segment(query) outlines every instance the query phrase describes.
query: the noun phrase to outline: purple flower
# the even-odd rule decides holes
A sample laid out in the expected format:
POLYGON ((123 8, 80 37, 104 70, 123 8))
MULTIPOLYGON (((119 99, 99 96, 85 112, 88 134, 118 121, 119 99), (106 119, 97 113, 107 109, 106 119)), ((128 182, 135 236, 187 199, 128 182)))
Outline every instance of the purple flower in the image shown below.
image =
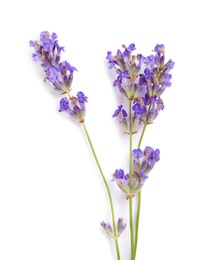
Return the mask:
POLYGON ((143 153, 139 147, 138 149, 134 149, 132 152, 133 157, 137 159, 141 158, 143 155, 143 153))
POLYGON ((83 123, 85 119, 85 115, 86 111, 85 106, 85 102, 87 102, 87 98, 84 94, 83 92, 78 92, 76 96, 72 96, 70 99, 70 103, 69 101, 66 97, 61 99, 60 104, 60 108, 59 112, 66 111, 70 113, 78 122, 83 123))
POLYGON ((145 121, 149 124, 153 123, 154 119, 155 120, 158 115, 160 111, 164 109, 164 104, 161 98, 159 97, 154 97, 150 99, 149 103, 151 108, 149 114, 148 112, 147 117, 142 118, 143 121, 145 122, 145 121))
POLYGON ((162 44, 157 44, 154 49, 154 50, 160 58, 161 54, 163 54, 165 49, 165 46, 162 44))
POLYGON ((108 51, 107 54, 106 59, 108 60, 109 66, 108 68, 110 69, 115 68, 115 64, 116 64, 115 60, 112 54, 112 52, 108 51))
POLYGON ((162 82, 162 85, 168 87, 170 87, 172 83, 170 81, 172 77, 172 75, 171 74, 167 74, 162 82))
POLYGON ((110 223, 106 223, 103 221, 102 220, 101 225, 109 236, 113 237, 113 230, 110 223))
MULTIPOLYGON (((154 55, 150 55, 145 58, 142 54, 132 55, 131 56, 131 52, 136 49, 134 44, 130 44, 129 47, 121 46, 125 49, 124 52, 118 50, 116 55, 114 57, 111 51, 108 52, 106 58, 109 64, 109 68, 113 68, 118 75, 116 80, 113 82, 113 86, 117 87, 122 94, 130 100, 138 98, 138 96, 141 91, 145 92, 146 90, 150 99, 155 96, 158 97, 163 93, 166 88, 171 86, 171 77, 170 70, 173 69, 175 63, 171 59, 164 65, 165 59, 165 46, 162 44, 157 44, 154 49, 155 53, 154 55)), ((133 108, 139 111, 136 111, 136 115, 142 114, 145 110, 143 106, 137 105, 133 108)))
POLYGON ((50 33, 48 31, 45 31, 41 32, 40 36, 40 40, 41 42, 45 42, 49 40, 50 36, 50 33))
POLYGON ((155 62, 155 56, 153 55, 149 55, 151 56, 147 56, 144 62, 149 70, 152 70, 154 67, 156 63, 155 62))
POLYGON ((129 99, 132 99, 136 97, 141 89, 141 87, 138 83, 137 77, 138 79, 139 75, 138 74, 141 69, 142 66, 145 58, 140 54, 134 55, 132 55, 132 50, 133 52, 136 48, 134 42, 127 47, 125 45, 121 46, 124 48, 124 52, 118 50, 116 55, 113 56, 111 51, 107 52, 106 60, 107 59, 109 64, 109 68, 112 69, 113 68, 118 75, 117 79, 113 82, 113 86, 119 87, 118 88, 122 95, 123 95, 129 99))
POLYGON ((113 117, 117 117, 119 122, 121 120, 122 120, 127 117, 127 112, 124 110, 122 105, 118 106, 118 109, 114 112, 113 117))
POLYGON ((144 181, 148 178, 148 175, 147 175, 153 168, 156 162, 159 161, 160 157, 159 159, 160 152, 159 149, 154 150, 154 149, 149 146, 146 146, 143 152, 141 149, 136 149, 132 151, 140 150, 142 154, 142 156, 136 159, 136 157, 133 158, 133 170, 134 176, 141 177, 141 180, 144 181))
POLYGON ((173 70, 173 68, 175 64, 175 62, 170 59, 165 65, 166 66, 167 66, 168 70, 167 74, 172 68, 173 70))
POLYGON ((66 89, 65 88, 68 90, 70 90, 72 84, 73 78, 73 72, 76 71, 77 71, 77 69, 69 64, 67 61, 63 61, 58 65, 58 69, 60 70, 61 77, 59 81, 58 80, 58 85, 59 85, 62 91, 66 89))
POLYGON ((129 78, 130 76, 129 72, 127 71, 129 70, 124 70, 126 71, 121 71, 118 77, 120 80, 129 78))
POLYGON ((54 66, 51 66, 49 67, 45 70, 46 74, 47 77, 45 78, 48 79, 51 83, 55 83, 60 75, 59 73, 59 69, 58 68, 54 66))
POLYGON ((40 56, 38 54, 35 53, 33 54, 32 55, 33 62, 34 60, 35 62, 39 60, 40 60, 40 56))
POLYGON ((147 94, 146 92, 145 97, 142 97, 142 101, 143 101, 145 106, 146 106, 150 104, 150 98, 148 92, 147 94))
POLYGON ((52 40, 53 41, 54 41, 58 38, 57 34, 53 32, 51 36, 52 40))
POLYGON ((151 72, 147 67, 144 71, 144 75, 146 80, 148 80, 152 79, 153 75, 154 75, 153 72, 151 72))
POLYGON ((156 162, 160 160, 160 150, 158 149, 154 150, 154 149, 148 146, 147 146, 144 151, 145 159, 144 167, 145 167, 144 169, 145 173, 150 172, 153 168, 156 163, 156 162))
POLYGON ((129 45, 128 49, 131 53, 133 50, 136 50, 135 44, 133 43, 129 45))
POLYGON ((124 177, 124 171, 120 169, 121 170, 116 170, 114 174, 114 177, 118 179, 123 179, 124 177))
POLYGON ((123 108, 123 106, 121 105, 119 106, 118 107, 118 108, 114 113, 112 117, 115 117, 119 123, 125 133, 128 133, 129 129, 128 128, 127 113, 123 108))
POLYGON ((66 98, 62 98, 60 101, 60 108, 59 112, 65 111, 69 110, 69 100, 65 97, 66 98))
POLYGON ((123 222, 123 218, 119 218, 117 224, 117 236, 120 236, 121 234, 125 229, 127 225, 127 224, 123 222))
POLYGON ((141 106, 139 103, 135 103, 137 104, 133 105, 132 110, 133 110, 135 115, 142 115, 146 113, 146 108, 141 106))
POLYGON ((78 92, 77 95, 78 100, 80 104, 85 104, 83 103, 87 102, 87 98, 84 94, 83 92, 78 92))
POLYGON ((57 37, 56 33, 52 33, 52 36, 48 31, 44 31, 42 32, 41 32, 39 41, 32 41, 32 39, 29 43, 30 47, 33 47, 35 51, 35 54, 39 56, 39 59, 35 59, 34 61, 39 61, 44 68, 47 68, 51 66, 56 66, 58 65, 60 61, 61 51, 64 50, 64 47, 60 47, 58 44, 57 37))
POLYGON ((67 61, 64 61, 60 63, 59 66, 58 66, 62 73, 66 76, 72 76, 74 71, 77 71, 77 69, 69 64, 67 61))
MULTIPOLYGON (((133 169, 134 171, 132 177, 132 188, 130 191, 130 179, 129 174, 124 174, 124 171, 120 169, 121 170, 116 170, 114 174, 113 175, 113 180, 116 181, 116 182, 118 186, 126 195, 126 199, 130 199, 131 198, 140 191, 143 186, 145 181, 148 177, 146 174, 148 172, 144 171, 147 170, 149 173, 148 167, 144 167, 150 165, 147 163, 140 165, 134 158, 133 167, 134 165, 133 169), (138 171, 136 171, 136 167, 138 167, 138 171), (131 191, 132 189, 132 193, 131 191)), ((140 152, 143 156, 143 152, 139 149, 135 149, 137 150, 133 150, 133 152, 136 156, 140 156, 140 152)), ((141 157, 139 157, 139 160, 141 160, 141 157)))
POLYGON ((148 179, 148 176, 144 173, 143 169, 139 174, 142 179, 143 180, 144 180, 148 179))
POLYGON ((31 40, 29 42, 29 46, 31 47, 35 47, 36 46, 36 42, 35 42, 31 40))

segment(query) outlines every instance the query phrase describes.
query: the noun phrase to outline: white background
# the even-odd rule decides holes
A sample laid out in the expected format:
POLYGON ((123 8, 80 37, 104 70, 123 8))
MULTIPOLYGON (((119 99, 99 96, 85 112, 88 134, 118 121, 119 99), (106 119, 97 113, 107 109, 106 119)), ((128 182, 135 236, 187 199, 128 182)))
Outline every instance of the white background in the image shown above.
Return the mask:
MULTIPOLYGON (((148 145, 161 150, 161 159, 151 173, 143 189, 142 209, 137 260, 200 260, 224 260, 224 217, 223 116, 223 45, 223 14, 222 1, 179 1, 175 0, 145 1, 117 1, 90 0, 82 1, 38 1, 14 0, 0 3, 0 20, 1 32, 0 49, 1 53, 0 110, 1 127, 0 146, 0 260, 57 260, 88 259, 109 260, 116 259, 113 243, 104 233, 99 225, 101 220, 110 221, 108 201, 103 184, 81 127, 70 119, 65 113, 58 113, 60 98, 49 83, 43 83, 44 71, 30 59, 32 50, 28 45, 29 40, 36 40, 42 30, 58 33, 60 45, 66 46, 61 60, 66 59, 80 71, 74 75, 73 94, 80 90, 88 96, 86 123, 103 169, 112 191, 115 205, 116 217, 121 216, 128 222, 128 207, 123 195, 111 180, 111 175, 117 167, 128 171, 128 137, 123 135, 120 128, 110 117, 119 104, 120 96, 112 87, 113 77, 107 68, 105 57, 108 50, 115 52, 123 44, 136 43, 137 52, 147 56, 158 42, 166 45, 166 56, 176 62, 173 72, 173 85, 163 95, 165 110, 161 112, 154 124, 147 129, 143 142, 143 147, 148 145)), ((129 235, 128 228, 119 240, 122 260, 129 260, 129 235)), ((134 141, 137 146, 137 139, 135 135, 134 141)))

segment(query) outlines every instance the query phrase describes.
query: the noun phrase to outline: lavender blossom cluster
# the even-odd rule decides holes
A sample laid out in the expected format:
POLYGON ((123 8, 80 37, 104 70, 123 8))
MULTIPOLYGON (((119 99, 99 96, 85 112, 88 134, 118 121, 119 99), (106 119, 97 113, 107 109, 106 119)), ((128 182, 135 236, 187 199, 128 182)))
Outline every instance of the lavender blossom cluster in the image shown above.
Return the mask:
POLYGON ((30 47, 33 47, 35 51, 32 55, 33 61, 40 63, 43 68, 46 75, 45 80, 49 81, 54 87, 58 91, 62 94, 67 94, 69 98, 65 97, 61 99, 60 104, 60 108, 59 112, 66 111, 74 117, 78 121, 81 123, 84 122, 85 112, 86 112, 85 105, 87 98, 83 92, 78 92, 76 96, 71 96, 70 92, 73 79, 73 72, 78 70, 75 67, 71 66, 69 62, 65 61, 60 62, 61 56, 61 52, 64 51, 64 47, 59 46, 56 33, 51 34, 47 31, 41 32, 39 41, 29 41, 30 47))
MULTIPOLYGON (((165 64, 165 48, 163 44, 157 44, 154 49, 155 54, 145 57, 141 54, 133 55, 132 53, 136 48, 134 42, 128 46, 122 45, 125 51, 118 50, 114 56, 110 50, 107 53, 106 59, 108 60, 109 68, 115 71, 118 75, 113 84, 120 92, 124 96, 129 100, 133 101, 132 110, 134 114, 128 116, 128 114, 122 105, 119 105, 117 110, 114 112, 113 117, 116 118, 125 133, 130 134, 138 133, 137 132, 142 121, 145 125, 153 123, 160 111, 164 109, 164 104, 161 96, 165 89, 171 86, 171 80, 172 76, 170 72, 173 68, 175 64, 170 58, 165 64), (132 125, 131 129, 130 133, 130 124, 132 125)), ((147 146, 143 152, 140 148, 133 150, 133 162, 132 183, 130 184, 130 173, 125 174, 122 169, 117 169, 113 175, 113 177, 119 187, 126 195, 127 199, 131 198, 140 191, 151 170, 159 159, 160 151, 147 146), (130 192, 130 186, 133 187, 130 192)))
MULTIPOLYGON (((166 88, 171 86, 171 81, 172 76, 170 72, 173 68, 175 63, 171 59, 165 63, 165 48, 163 44, 157 44, 154 49, 155 54, 145 57, 142 54, 132 55, 132 52, 136 49, 134 42, 127 47, 123 44, 124 52, 118 50, 116 55, 112 55, 112 51, 108 51, 106 59, 108 60, 109 68, 114 70, 118 75, 116 79, 113 83, 113 86, 118 88, 122 95, 123 95, 130 100, 133 100, 133 105, 132 109, 134 112, 133 120, 134 128, 133 133, 137 132, 140 121, 150 124, 152 123, 158 115, 160 111, 164 109, 164 104, 160 96, 162 95, 166 88)), ((128 123, 127 112, 124 110, 121 104, 112 116, 116 117, 121 126, 126 134, 128 131, 128 123)))

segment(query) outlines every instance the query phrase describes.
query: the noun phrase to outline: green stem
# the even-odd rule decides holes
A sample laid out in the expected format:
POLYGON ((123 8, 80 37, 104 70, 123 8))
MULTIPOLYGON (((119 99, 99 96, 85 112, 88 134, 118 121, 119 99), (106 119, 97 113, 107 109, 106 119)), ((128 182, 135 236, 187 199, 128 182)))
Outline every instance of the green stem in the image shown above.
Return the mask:
POLYGON ((134 254, 136 258, 137 249, 138 241, 139 222, 140 218, 141 199, 141 191, 139 191, 137 197, 138 201, 137 199, 137 207, 136 222, 135 237, 135 245, 134 254))
POLYGON ((95 160, 99 170, 104 183, 105 187, 107 191, 108 196, 110 204, 112 218, 112 222, 114 233, 114 238, 116 250, 117 256, 117 260, 120 260, 120 255, 119 246, 118 244, 116 230, 115 217, 113 203, 111 193, 107 182, 101 167, 95 151, 93 145, 86 127, 84 123, 82 123, 85 133, 89 143, 91 149, 95 160))
MULTIPOLYGON (((137 209, 136 218, 135 235, 135 241, 134 256, 136 257, 138 241, 139 225, 140 216, 141 202, 141 191, 139 191, 137 201, 137 209)), ((147 119, 151 110, 151 103, 147 113, 146 120, 144 124, 144 126, 142 130, 142 131, 138 144, 138 148, 142 147, 141 146, 141 145, 146 128, 147 124, 147 119)))
POLYGON ((132 102, 133 101, 129 100, 129 130, 130 128, 129 137, 129 157, 130 155, 129 164, 129 176, 130 180, 129 184, 130 188, 130 195, 131 195, 129 199, 129 211, 130 227, 130 231, 131 249, 131 260, 134 260, 135 258, 134 237, 133 217, 133 204, 132 193, 133 189, 132 184, 132 176, 133 168, 132 170, 133 165, 132 158, 132 102))

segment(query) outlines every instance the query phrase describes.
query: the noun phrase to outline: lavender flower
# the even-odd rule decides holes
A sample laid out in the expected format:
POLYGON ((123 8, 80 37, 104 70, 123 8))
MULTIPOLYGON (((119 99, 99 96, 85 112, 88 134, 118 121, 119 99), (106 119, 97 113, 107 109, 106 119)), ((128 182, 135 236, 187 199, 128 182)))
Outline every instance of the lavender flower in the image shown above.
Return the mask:
POLYGON ((81 123, 85 122, 84 121, 86 111, 85 106, 86 101, 87 103, 87 98, 84 94, 83 92, 78 92, 76 96, 77 97, 72 96, 69 101, 66 97, 61 99, 60 102, 60 107, 59 112, 66 111, 72 115, 75 119, 81 123))
POLYGON ((113 229, 110 223, 107 223, 103 221, 102 220, 101 225, 108 235, 113 238, 117 238, 120 236, 125 229, 126 227, 126 223, 123 222, 123 218, 120 218, 120 216, 117 222, 117 230, 116 237, 115 236, 113 229))
POLYGON ((161 98, 155 96, 151 98, 149 96, 147 92, 145 96, 146 97, 139 97, 134 101, 135 103, 132 108, 133 112, 134 110, 134 115, 138 116, 142 122, 149 124, 152 124, 155 119, 158 115, 160 111, 164 109, 164 104, 161 98))
POLYGON ((116 181, 116 182, 118 186, 126 195, 126 199, 129 199, 133 197, 140 191, 144 184, 145 180, 146 179, 142 179, 140 175, 133 175, 132 178, 132 191, 131 193, 130 186, 130 179, 129 174, 124 174, 123 170, 119 169, 121 170, 116 170, 114 174, 113 175, 113 180, 116 181), (123 172, 123 174, 120 173, 123 172))
POLYGON ((35 52, 32 55, 33 60, 40 62, 45 69, 46 77, 44 78, 54 85, 54 88, 62 93, 69 93, 73 79, 73 72, 78 70, 72 66, 66 61, 59 63, 61 56, 61 52, 65 48, 59 46, 56 33, 52 33, 50 36, 50 32, 44 31, 40 34, 40 41, 30 41, 30 46, 34 48, 35 52))
POLYGON ((106 223, 103 221, 102 220, 101 225, 108 235, 112 237, 114 236, 113 230, 110 223, 106 223))
POLYGON ((171 80, 172 76, 169 72, 174 67, 175 63, 171 60, 164 64, 165 60, 165 47, 162 43, 161 45, 157 44, 154 49, 156 53, 153 57, 153 55, 148 56, 144 61, 145 64, 147 68, 145 69, 143 74, 140 75, 139 85, 146 87, 148 93, 150 97, 159 96, 164 92, 166 88, 171 86, 172 84, 170 80, 171 80))
POLYGON ((127 225, 127 224, 123 222, 123 218, 119 218, 117 224, 117 236, 120 236, 125 229, 127 225))
POLYGON ((159 96, 163 93, 166 88, 171 86, 171 77, 170 71, 174 66, 175 63, 171 60, 164 64, 165 60, 165 46, 162 44, 157 44, 154 49, 156 55, 150 55, 145 58, 142 54, 135 55, 131 55, 132 51, 135 50, 135 46, 136 45, 132 44, 128 46, 130 47, 122 46, 126 49, 122 53, 119 49, 115 56, 109 51, 106 58, 108 60, 109 68, 115 70, 118 75, 117 79, 114 81, 113 86, 116 86, 122 94, 131 100, 138 97, 139 94, 142 90, 147 91, 150 97, 159 96))
MULTIPOLYGON (((124 132, 125 133, 130 134, 129 127, 129 121, 127 113, 121 104, 115 112, 114 111, 113 117, 117 119, 117 120, 121 126, 124 132)), ((138 116, 134 115, 132 118, 132 134, 137 133, 140 121, 140 118, 138 116)))
POLYGON ((133 156, 133 175, 135 176, 139 176, 144 179, 148 177, 147 175, 153 168, 156 163, 156 162, 160 160, 160 153, 159 149, 154 150, 152 147, 148 146, 146 146, 143 152, 141 149, 135 149, 132 154, 133 156))
POLYGON ((132 155, 133 157, 138 159, 142 157, 143 155, 143 153, 139 147, 138 149, 134 149, 132 152, 132 155))
POLYGON ((68 111, 69 110, 70 112, 69 101, 66 97, 64 99, 63 97, 60 101, 60 108, 59 112, 66 111, 68 111))
POLYGON ((127 47, 124 45, 121 46, 125 49, 124 50, 123 52, 119 50, 118 50, 116 55, 114 56, 113 57, 112 52, 108 51, 106 59, 108 60, 109 67, 110 69, 114 69, 118 75, 117 79, 114 81, 113 86, 116 86, 122 94, 126 97, 131 100, 137 96, 142 87, 139 85, 137 79, 139 75, 138 74, 140 70, 144 60, 144 57, 140 54, 136 55, 132 55, 132 52, 136 49, 134 44, 132 43, 127 47))
POLYGON ((128 133, 128 128, 127 113, 121 104, 119 107, 118 105, 118 108, 114 113, 112 117, 115 117, 121 126, 124 132, 127 133, 128 133))
POLYGON ((57 36, 55 32, 51 34, 47 31, 43 31, 40 35, 40 40, 38 41, 32 41, 32 40, 28 43, 31 45, 29 46, 34 48, 35 52, 35 54, 33 54, 33 59, 40 62, 42 66, 46 68, 53 65, 56 66, 59 64, 61 55, 61 51, 64 51, 64 47, 60 47, 57 40, 57 36))

